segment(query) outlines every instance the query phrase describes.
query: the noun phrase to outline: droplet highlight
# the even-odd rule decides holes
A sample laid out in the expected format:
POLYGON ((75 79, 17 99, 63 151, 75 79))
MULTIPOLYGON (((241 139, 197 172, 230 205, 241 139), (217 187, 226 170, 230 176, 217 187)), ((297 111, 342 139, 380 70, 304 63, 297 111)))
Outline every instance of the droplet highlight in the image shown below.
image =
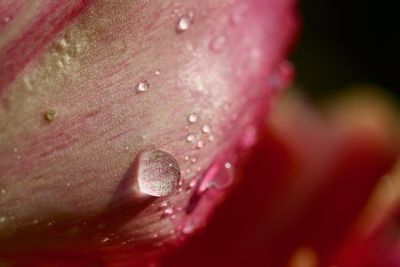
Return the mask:
POLYGON ((135 160, 135 171, 140 192, 152 196, 157 197, 166 196, 174 192, 176 189, 180 179, 180 168, 178 163, 172 155, 164 151, 156 149, 150 149, 142 151, 135 160))

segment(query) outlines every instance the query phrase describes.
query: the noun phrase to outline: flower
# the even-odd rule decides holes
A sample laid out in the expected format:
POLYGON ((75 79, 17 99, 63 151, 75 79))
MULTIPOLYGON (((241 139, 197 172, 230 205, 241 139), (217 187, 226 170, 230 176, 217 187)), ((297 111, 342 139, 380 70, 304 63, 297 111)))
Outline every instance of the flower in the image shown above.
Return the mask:
POLYGON ((141 265, 151 262, 203 226, 214 209, 224 198, 232 181, 232 171, 241 152, 253 144, 256 130, 264 119, 274 97, 290 80, 292 67, 285 59, 297 27, 294 0, 202 1, 127 1, 43 1, 34 2, 16 1, 0 4, 0 74, 0 219, 0 257, 28 266, 66 265, 79 266, 95 263, 141 265))

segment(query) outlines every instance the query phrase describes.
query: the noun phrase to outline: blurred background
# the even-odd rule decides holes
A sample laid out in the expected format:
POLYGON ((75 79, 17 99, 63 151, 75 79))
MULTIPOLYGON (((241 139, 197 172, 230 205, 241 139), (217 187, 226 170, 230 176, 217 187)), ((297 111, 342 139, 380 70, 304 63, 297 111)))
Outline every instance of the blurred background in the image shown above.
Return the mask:
POLYGON ((345 90, 350 86, 357 84, 372 84, 383 88, 399 101, 400 95, 399 90, 400 86, 399 77, 400 48, 399 27, 397 1, 383 0, 379 1, 357 0, 303 0, 300 4, 303 26, 299 41, 292 55, 292 60, 296 67, 296 84, 309 96, 315 100, 328 94, 345 90))

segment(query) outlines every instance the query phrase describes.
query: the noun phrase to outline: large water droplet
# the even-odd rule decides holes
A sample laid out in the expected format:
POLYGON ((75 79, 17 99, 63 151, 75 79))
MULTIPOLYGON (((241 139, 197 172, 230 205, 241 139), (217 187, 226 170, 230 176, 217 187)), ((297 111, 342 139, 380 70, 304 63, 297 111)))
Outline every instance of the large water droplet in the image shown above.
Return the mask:
POLYGON ((143 80, 145 81, 142 81, 137 84, 137 88, 136 89, 138 93, 142 93, 148 91, 149 87, 150 89, 150 84, 147 80, 143 80))
POLYGON ((189 29, 192 23, 192 16, 188 15, 184 15, 179 19, 176 27, 176 31, 179 33, 181 33, 189 29))
POLYGON ((139 189, 142 193, 152 196, 159 197, 168 195, 174 192, 178 184, 180 177, 180 168, 178 163, 172 155, 164 151, 156 149, 152 149, 148 150, 145 150, 139 154, 136 160, 136 172, 139 189))

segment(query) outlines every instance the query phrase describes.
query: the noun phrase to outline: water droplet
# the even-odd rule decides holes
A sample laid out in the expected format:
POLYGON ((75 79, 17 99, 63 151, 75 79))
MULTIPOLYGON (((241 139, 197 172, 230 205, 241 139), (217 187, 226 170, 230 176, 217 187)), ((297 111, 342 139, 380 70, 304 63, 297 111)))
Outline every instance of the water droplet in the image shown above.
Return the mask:
POLYGON ((51 122, 56 118, 57 114, 57 109, 53 108, 48 109, 45 113, 44 116, 47 121, 51 122))
POLYGON ((202 126, 202 132, 205 133, 210 133, 211 131, 211 129, 209 125, 206 124, 202 126))
POLYGON ((179 33, 181 33, 189 29, 192 24, 192 16, 188 15, 184 15, 179 19, 176 27, 176 31, 179 33))
POLYGON ((208 170, 206 174, 202 180, 199 188, 200 192, 207 191, 205 190, 212 189, 224 189, 228 187, 232 184, 233 180, 233 165, 229 162, 225 162, 223 165, 218 162, 208 170))
POLYGON ((102 243, 106 243, 110 241, 110 238, 108 237, 106 237, 102 239, 102 243))
POLYGON ((225 36, 221 35, 211 40, 210 45, 211 46, 209 46, 212 51, 217 53, 222 51, 224 48, 226 44, 226 40, 227 41, 225 36))
POLYGON ((192 233, 195 229, 194 225, 192 224, 194 223, 188 222, 187 222, 182 229, 182 233, 186 235, 188 235, 192 233))
POLYGON ((191 158, 189 156, 185 156, 184 160, 185 158, 185 161, 187 161, 191 158))
POLYGON ((160 70, 156 70, 155 73, 155 75, 159 76, 161 74, 160 70))
POLYGON ((197 159, 196 158, 192 158, 191 161, 193 164, 197 162, 197 159))
POLYGON ((172 155, 164 151, 156 149, 149 149, 140 153, 136 159, 136 172, 139 188, 142 193, 152 196, 159 197, 168 195, 175 191, 180 178, 180 168, 178 163, 172 155))
POLYGON ((8 24, 12 19, 12 17, 10 16, 5 16, 5 18, 4 16, 2 20, 3 24, 8 24))
POLYGON ((150 89, 150 84, 147 80, 143 80, 145 81, 142 81, 137 84, 137 88, 136 89, 138 93, 142 93, 148 91, 149 87, 150 89))
POLYGON ((193 134, 188 134, 186 138, 187 141, 189 142, 193 142, 196 138, 197 137, 193 134))
POLYGON ((200 140, 199 140, 196 145, 196 148, 199 149, 203 148, 205 144, 204 141, 200 140))
POLYGON ((199 117, 195 114, 190 114, 188 117, 188 119, 189 123, 193 123, 197 122, 198 118, 199 117))
POLYGON ((175 212, 174 211, 173 207, 168 207, 163 211, 163 215, 171 215, 175 212))
POLYGON ((215 140, 215 137, 212 135, 211 134, 208 138, 209 141, 212 142, 215 140))
POLYGON ((6 220, 7 219, 3 216, 4 217, 0 217, 0 223, 4 223, 6 220))
POLYGON ((169 205, 167 201, 163 201, 160 205, 160 208, 164 208, 168 206, 169 205))
POLYGON ((6 194, 7 192, 7 190, 3 188, 0 190, 1 195, 2 194, 6 194))
POLYGON ((257 137, 257 131, 255 127, 253 126, 247 126, 244 131, 243 135, 241 136, 241 140, 240 142, 241 146, 245 149, 247 149, 251 147, 256 143, 257 137))
POLYGON ((242 23, 243 20, 246 14, 248 7, 244 5, 237 5, 239 6, 235 6, 233 11, 230 17, 230 22, 232 26, 236 26, 242 23))

